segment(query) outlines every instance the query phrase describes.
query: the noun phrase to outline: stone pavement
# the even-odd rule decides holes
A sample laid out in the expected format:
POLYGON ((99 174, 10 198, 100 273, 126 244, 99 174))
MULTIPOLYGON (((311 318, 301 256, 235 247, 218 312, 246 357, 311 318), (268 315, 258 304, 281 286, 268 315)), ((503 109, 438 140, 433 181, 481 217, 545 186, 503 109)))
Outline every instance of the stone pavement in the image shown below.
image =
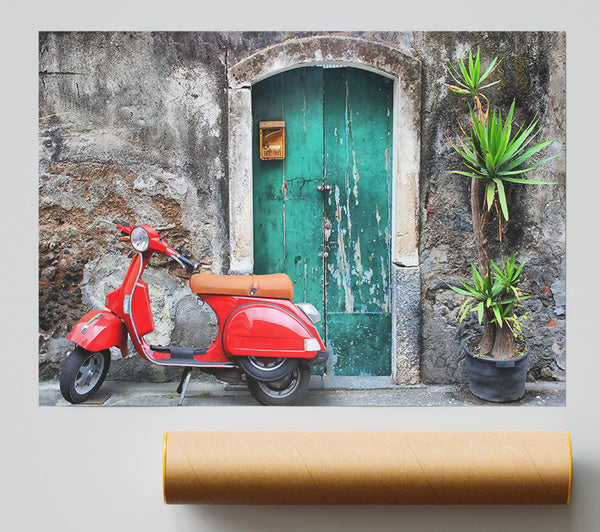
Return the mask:
MULTIPOLYGON (((468 385, 435 385, 399 386, 391 384, 389 377, 326 377, 312 376, 309 392, 299 405, 304 406, 442 406, 497 405, 479 399, 470 393, 468 385)), ((149 383, 106 380, 97 395, 84 404, 96 406, 176 406, 179 399, 176 389, 179 382, 149 383)), ((251 397, 245 385, 229 385, 213 379, 209 381, 191 379, 183 406, 258 406, 257 402, 251 397)), ((565 382, 542 382, 527 383, 525 396, 521 400, 506 404, 512 406, 565 406, 565 382)), ((39 384, 39 406, 72 406, 61 397, 58 381, 46 381, 39 384)))

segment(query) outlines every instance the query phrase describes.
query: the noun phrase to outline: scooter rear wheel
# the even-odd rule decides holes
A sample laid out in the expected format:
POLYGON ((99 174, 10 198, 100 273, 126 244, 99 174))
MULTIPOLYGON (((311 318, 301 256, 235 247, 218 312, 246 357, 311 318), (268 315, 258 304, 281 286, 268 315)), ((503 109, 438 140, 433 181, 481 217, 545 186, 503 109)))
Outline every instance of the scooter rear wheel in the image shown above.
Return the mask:
POLYGON ((91 352, 77 346, 68 357, 63 366, 60 376, 60 389, 63 396, 68 402, 75 404, 84 402, 94 395, 101 386, 104 381, 110 365, 110 352, 108 349, 97 352, 91 352))
POLYGON ((250 393, 261 404, 273 406, 287 406, 294 405, 304 397, 308 388, 311 374, 309 367, 304 364, 300 363, 288 374, 278 380, 268 382, 257 380, 247 374, 247 383, 250 393))
POLYGON ((276 381, 291 373, 298 364, 298 359, 290 358, 243 357, 239 357, 238 362, 247 375, 257 380, 268 382, 276 381))

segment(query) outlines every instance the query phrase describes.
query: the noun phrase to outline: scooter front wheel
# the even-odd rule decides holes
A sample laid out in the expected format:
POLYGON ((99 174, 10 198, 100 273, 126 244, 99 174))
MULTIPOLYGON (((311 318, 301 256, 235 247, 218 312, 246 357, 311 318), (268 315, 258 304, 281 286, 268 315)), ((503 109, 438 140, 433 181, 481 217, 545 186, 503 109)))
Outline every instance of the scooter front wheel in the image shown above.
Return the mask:
POLYGON ((69 356, 63 366, 60 376, 60 387, 61 393, 66 400, 71 403, 76 404, 84 402, 94 395, 103 383, 109 368, 110 362, 110 352, 108 349, 97 352, 89 352, 78 345, 69 356))
POLYGON ((275 381, 268 382, 257 380, 247 374, 247 385, 252 396, 261 404, 273 406, 287 406, 294 405, 304 397, 308 388, 311 374, 309 367, 300 362, 292 371, 283 377, 275 381))

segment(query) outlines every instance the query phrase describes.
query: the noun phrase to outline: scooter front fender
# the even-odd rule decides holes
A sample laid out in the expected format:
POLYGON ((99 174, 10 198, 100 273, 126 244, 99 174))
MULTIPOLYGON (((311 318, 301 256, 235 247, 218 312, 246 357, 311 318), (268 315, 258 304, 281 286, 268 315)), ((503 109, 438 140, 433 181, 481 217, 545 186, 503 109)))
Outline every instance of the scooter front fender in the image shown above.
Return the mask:
POLYGON ((123 321, 116 315, 108 310, 92 310, 85 315, 75 326, 68 336, 69 339, 86 350, 96 352, 115 346, 119 348, 123 357, 127 355, 128 351, 127 338, 127 330, 123 321))

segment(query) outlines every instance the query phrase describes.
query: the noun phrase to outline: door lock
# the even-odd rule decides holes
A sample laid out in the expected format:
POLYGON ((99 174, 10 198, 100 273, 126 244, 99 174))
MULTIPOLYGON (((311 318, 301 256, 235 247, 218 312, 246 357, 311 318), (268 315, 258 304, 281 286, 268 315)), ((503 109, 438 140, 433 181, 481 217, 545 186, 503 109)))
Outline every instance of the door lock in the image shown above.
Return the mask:
POLYGON ((324 223, 324 229, 328 230, 332 228, 332 226, 331 221, 330 223, 329 221, 324 223))
POLYGON ((321 192, 328 191, 332 190, 330 185, 319 185, 318 187, 317 185, 317 190, 321 192))

